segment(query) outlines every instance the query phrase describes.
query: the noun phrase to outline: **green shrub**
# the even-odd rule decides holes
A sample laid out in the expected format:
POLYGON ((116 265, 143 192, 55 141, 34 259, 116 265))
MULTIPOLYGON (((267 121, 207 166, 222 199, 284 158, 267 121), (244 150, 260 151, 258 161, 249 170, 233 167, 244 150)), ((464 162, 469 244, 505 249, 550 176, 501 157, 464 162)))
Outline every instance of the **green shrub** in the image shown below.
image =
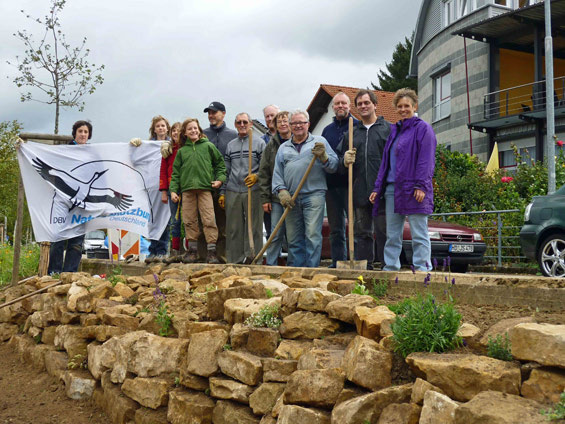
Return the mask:
POLYGON ((433 295, 429 294, 425 296, 419 295, 404 302, 396 319, 392 325, 393 338, 395 343, 395 351, 404 357, 413 352, 444 352, 458 347, 462 344, 462 340, 457 334, 461 321, 461 316, 450 302, 442 304, 438 303, 433 295))
POLYGON ((546 416, 550 420, 558 420, 565 419, 565 391, 563 391, 560 396, 560 400, 555 406, 555 407, 549 410, 542 410, 541 413, 546 416))
POLYGON ((511 353, 511 345, 508 337, 508 333, 506 333, 504 338, 499 334, 494 339, 490 336, 488 337, 487 348, 487 356, 497 359, 505 361, 512 361, 513 357, 511 353))
POLYGON ((257 312, 253 314, 245 320, 245 324, 249 326, 256 327, 278 328, 283 323, 279 317, 279 308, 277 304, 272 306, 266 305, 257 312))
POLYGON ((169 336, 171 332, 172 320, 175 314, 169 313, 168 308, 164 300, 161 300, 158 305, 155 320, 159 327, 159 335, 163 337, 169 336))
POLYGON ((365 285, 360 282, 357 282, 351 293, 354 294, 365 295, 369 295, 369 291, 365 286, 365 285))
POLYGON ((372 280, 373 297, 376 298, 382 298, 386 295, 388 287, 388 279, 382 279, 378 281, 374 278, 372 280))
MULTIPOLYGON (((38 244, 33 243, 21 246, 20 256, 19 279, 22 279, 37 274, 39 259, 40 248, 38 244)), ((14 252, 12 245, 4 245, 0 247, 0 287, 8 284, 11 282, 12 274, 13 256, 14 252)))

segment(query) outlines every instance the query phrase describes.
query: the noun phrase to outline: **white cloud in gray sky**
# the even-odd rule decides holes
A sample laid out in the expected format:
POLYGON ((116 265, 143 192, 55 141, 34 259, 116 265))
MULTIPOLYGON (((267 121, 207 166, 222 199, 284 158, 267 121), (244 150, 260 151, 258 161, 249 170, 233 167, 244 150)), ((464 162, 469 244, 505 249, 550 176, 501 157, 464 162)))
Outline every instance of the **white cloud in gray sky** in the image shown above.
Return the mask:
MULTIPOLYGON (((146 137, 152 115, 162 114, 172 122, 190 116, 198 118, 204 127, 209 126, 203 110, 212 100, 222 101, 229 110, 225 121, 232 127, 236 112, 247 111, 255 118, 262 117, 262 107, 273 102, 286 109, 306 108, 321 83, 360 87, 366 87, 377 80, 377 71, 390 61, 395 44, 412 34, 421 2, 413 0, 351 0, 347 2, 313 0, 309 1, 239 0, 196 1, 102 0, 93 1, 69 0, 60 17, 63 29, 70 44, 77 44, 86 35, 91 62, 105 64, 104 83, 94 94, 85 97, 86 107, 82 113, 74 109, 61 111, 60 133, 69 133, 73 122, 79 119, 90 119, 95 127, 93 141, 125 141, 134 136, 146 137)), ((25 28, 38 37, 41 29, 19 11, 23 9, 34 17, 47 14, 49 1, 45 0, 21 0, 17 2, 4 1, 0 6, 3 22, 0 32, 0 89, 2 93, 0 104, 0 120, 18 119, 28 132, 53 132, 54 107, 34 102, 21 103, 18 90, 12 82, 17 70, 5 63, 23 52, 23 45, 11 34, 25 28)))

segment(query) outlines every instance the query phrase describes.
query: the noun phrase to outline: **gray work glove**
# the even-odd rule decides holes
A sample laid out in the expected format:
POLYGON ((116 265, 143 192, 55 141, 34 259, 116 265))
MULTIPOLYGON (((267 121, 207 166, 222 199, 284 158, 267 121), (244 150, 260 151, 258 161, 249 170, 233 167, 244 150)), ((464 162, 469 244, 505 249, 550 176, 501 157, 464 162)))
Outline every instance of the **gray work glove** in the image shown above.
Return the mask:
POLYGON ((166 159, 168 157, 172 154, 172 145, 170 141, 166 140, 164 141, 162 141, 161 147, 160 149, 162 157, 166 159))
POLYGON ((351 150, 347 150, 344 155, 344 165, 347 167, 355 163, 356 155, 356 149, 354 148, 351 150))
POLYGON ((129 143, 133 146, 135 147, 139 147, 142 143, 141 139, 139 138, 132 138, 129 143))
POLYGON ((287 190, 280 190, 278 194, 279 199, 281 204, 284 208, 288 207, 291 208, 294 206, 294 202, 290 194, 287 190))
POLYGON ((312 149, 312 154, 316 156, 323 163, 325 163, 328 159, 328 155, 327 155, 324 143, 320 142, 316 142, 313 148, 312 149))

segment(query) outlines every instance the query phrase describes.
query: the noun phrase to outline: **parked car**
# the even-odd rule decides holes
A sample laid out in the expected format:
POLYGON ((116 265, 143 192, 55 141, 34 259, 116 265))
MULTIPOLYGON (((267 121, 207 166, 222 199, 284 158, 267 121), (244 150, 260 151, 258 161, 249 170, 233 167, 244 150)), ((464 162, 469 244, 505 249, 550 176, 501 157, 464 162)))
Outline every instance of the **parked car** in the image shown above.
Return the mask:
POLYGON ((97 230, 86 233, 83 243, 83 253, 88 253, 88 251, 96 250, 105 248, 104 242, 106 235, 104 231, 100 230, 97 230))
POLYGON ((565 277, 565 185, 551 195, 541 196, 535 196, 525 210, 524 224, 520 232, 520 240, 523 253, 527 257, 537 261, 543 275, 554 277, 565 277))
MULTIPOLYGON (((469 264, 480 264, 483 260, 484 254, 486 250, 486 245, 481 234, 477 230, 458 224, 429 219, 428 224, 428 231, 430 236, 432 251, 432 259, 437 259, 439 270, 443 265, 443 260, 449 257, 451 271, 464 273, 467 272, 469 264)), ((405 222, 403 237, 403 248, 400 261, 404 264, 409 264, 412 260, 412 251, 411 236, 408 222, 405 222)), ((331 259, 331 251, 329 237, 330 228, 326 217, 324 219, 322 231, 323 236, 322 259, 331 259)))

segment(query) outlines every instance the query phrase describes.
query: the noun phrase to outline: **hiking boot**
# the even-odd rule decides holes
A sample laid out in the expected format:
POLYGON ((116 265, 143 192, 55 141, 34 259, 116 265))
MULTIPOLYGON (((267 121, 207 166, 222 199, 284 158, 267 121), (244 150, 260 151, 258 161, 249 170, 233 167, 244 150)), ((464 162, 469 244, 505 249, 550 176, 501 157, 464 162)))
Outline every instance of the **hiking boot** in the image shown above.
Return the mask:
POLYGON ((182 256, 178 250, 173 249, 172 251, 171 249, 171 253, 168 258, 166 258, 163 262, 167 263, 165 264, 178 263, 182 261, 182 256))
POLYGON ((197 254, 196 250, 193 250, 189 248, 189 250, 181 257, 181 261, 184 263, 193 263, 197 262, 197 254))
POLYGON ((146 264, 150 264, 154 262, 155 262, 155 256, 154 254, 150 254, 150 255, 146 257, 145 262, 146 264))
POLYGON ((210 264, 220 264, 220 262, 217 256, 215 248, 214 250, 208 250, 207 253, 207 263, 210 264))

